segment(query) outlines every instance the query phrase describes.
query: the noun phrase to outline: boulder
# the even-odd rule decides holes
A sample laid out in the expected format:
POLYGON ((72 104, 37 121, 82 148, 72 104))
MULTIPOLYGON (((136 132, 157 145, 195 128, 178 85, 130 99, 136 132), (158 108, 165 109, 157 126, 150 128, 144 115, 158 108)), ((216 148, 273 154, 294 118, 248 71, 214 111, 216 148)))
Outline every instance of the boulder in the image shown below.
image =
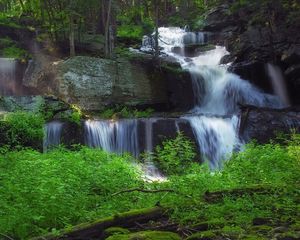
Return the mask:
POLYGON ((241 137, 247 141, 251 139, 255 139, 259 143, 266 143, 275 138, 278 133, 291 133, 292 128, 295 132, 300 132, 300 108, 275 109, 259 108, 252 106, 243 106, 241 112, 241 116, 239 133, 241 137))
POLYGON ((84 110, 95 111, 112 104, 141 105, 149 105, 162 104, 166 102, 166 96, 163 81, 153 70, 150 74, 151 66, 126 59, 119 59, 115 60, 96 58, 90 57, 79 56, 64 60, 49 63, 50 67, 39 69, 41 64, 34 64, 33 68, 24 80, 24 84, 37 88, 43 93, 56 95, 71 104, 75 104, 84 110))

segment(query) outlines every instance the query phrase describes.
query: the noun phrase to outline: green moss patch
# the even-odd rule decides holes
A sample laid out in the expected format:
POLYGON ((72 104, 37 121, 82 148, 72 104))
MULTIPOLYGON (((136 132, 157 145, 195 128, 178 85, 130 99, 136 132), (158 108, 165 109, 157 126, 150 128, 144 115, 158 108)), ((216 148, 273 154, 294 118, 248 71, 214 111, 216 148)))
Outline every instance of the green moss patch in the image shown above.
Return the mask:
POLYGON ((139 232, 130 234, 116 235, 111 236, 106 240, 179 240, 181 239, 178 234, 170 232, 156 231, 142 231, 144 232, 139 232))

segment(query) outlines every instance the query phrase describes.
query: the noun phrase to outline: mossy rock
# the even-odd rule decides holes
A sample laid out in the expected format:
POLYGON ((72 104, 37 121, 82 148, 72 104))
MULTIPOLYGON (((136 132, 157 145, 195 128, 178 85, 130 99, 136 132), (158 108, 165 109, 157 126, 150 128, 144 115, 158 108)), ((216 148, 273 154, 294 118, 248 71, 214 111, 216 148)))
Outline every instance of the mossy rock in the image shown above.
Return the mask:
POLYGON ((252 229, 253 232, 265 235, 270 234, 268 233, 272 232, 273 228, 269 226, 265 225, 260 225, 258 226, 253 226, 252 229))
POLYGON ((120 234, 111 236, 106 239, 107 240, 179 240, 181 239, 179 235, 175 233, 171 232, 155 231, 143 231, 141 232, 134 233, 128 234, 120 234))
POLYGON ((276 239, 281 240, 295 240, 300 239, 300 232, 296 232, 290 231, 289 232, 281 233, 276 236, 276 239))
POLYGON ((114 235, 128 234, 131 232, 128 229, 120 227, 109 227, 111 228, 107 228, 104 232, 104 234, 106 238, 114 235))
POLYGON ((188 237, 186 240, 210 240, 217 239, 217 232, 208 230, 209 231, 199 232, 194 234, 188 237))
POLYGON ((242 239, 247 240, 266 240, 270 238, 266 238, 258 235, 252 234, 251 235, 247 235, 242 238, 242 239))
POLYGON ((297 231, 300 231, 300 222, 297 221, 297 222, 291 225, 290 228, 297 231))
POLYGON ((218 219, 214 219, 206 222, 202 222, 192 225, 191 228, 196 230, 199 231, 203 231, 219 229, 223 228, 225 226, 225 222, 218 219))
POLYGON ((245 231, 245 230, 238 226, 226 226, 222 228, 221 233, 222 236, 230 237, 234 237, 239 238, 242 236, 245 231))

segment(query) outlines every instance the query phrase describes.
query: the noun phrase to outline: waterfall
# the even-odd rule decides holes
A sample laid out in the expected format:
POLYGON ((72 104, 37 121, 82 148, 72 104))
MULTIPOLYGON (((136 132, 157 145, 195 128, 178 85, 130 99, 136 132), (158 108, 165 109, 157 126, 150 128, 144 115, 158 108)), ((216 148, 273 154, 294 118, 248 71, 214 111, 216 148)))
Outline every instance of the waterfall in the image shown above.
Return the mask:
POLYGON ((137 119, 123 119, 125 120, 120 120, 116 122, 115 121, 116 137, 116 146, 115 151, 120 154, 127 153, 131 153, 134 157, 138 157, 139 156, 138 135, 138 123, 137 119))
POLYGON ((236 131, 238 123, 238 117, 234 116, 230 118, 222 118, 202 116, 192 116, 190 117, 185 117, 190 123, 192 127, 194 133, 201 153, 204 160, 208 160, 211 168, 213 169, 222 167, 222 160, 226 159, 230 156, 236 146, 237 148, 239 141, 237 131, 236 131))
POLYGON ((144 178, 148 181, 163 181, 166 179, 155 165, 153 161, 152 154, 154 150, 153 143, 153 124, 158 120, 154 118, 149 118, 151 119, 144 119, 143 121, 145 125, 145 150, 146 156, 145 156, 143 169, 145 174, 144 178))
POLYGON ((115 143, 114 126, 114 122, 108 120, 98 121, 87 120, 86 122, 85 120, 85 141, 88 146, 95 148, 100 148, 104 150, 109 152, 113 152, 114 150, 115 143))
POLYGON ((136 119, 127 119, 125 120, 114 121, 110 120, 87 120, 85 123, 85 141, 88 146, 96 148, 100 148, 109 152, 115 152, 121 154, 126 153, 130 153, 136 157, 139 155, 138 138, 138 123, 136 119))
POLYGON ((17 86, 16 75, 16 62, 14 59, 10 58, 0 58, 0 95, 5 96, 9 95, 13 95, 16 91, 17 86))
POLYGON ((47 123, 44 128, 45 135, 44 137, 43 146, 44 152, 59 145, 61 141, 61 136, 63 125, 63 123, 58 121, 53 121, 48 123, 47 123))
POLYGON ((267 70, 269 74, 275 94, 279 96, 281 100, 284 104, 286 106, 290 106, 290 100, 288 94, 287 87, 284 80, 283 74, 280 68, 270 63, 268 63, 267 66, 267 70))
MULTIPOLYGON (((163 27, 159 29, 159 44, 162 49, 161 53, 176 58, 183 69, 190 71, 194 94, 194 107, 190 111, 189 116, 184 116, 190 123, 197 140, 203 159, 209 161, 211 168, 219 168, 222 164, 222 160, 228 158, 234 149, 241 144, 237 134, 238 123, 238 119, 237 115, 239 111, 238 104, 249 104, 261 107, 281 108, 283 105, 279 97, 264 93, 252 85, 235 74, 227 72, 227 66, 219 64, 222 57, 228 54, 225 47, 220 46, 216 46, 215 49, 200 53, 196 56, 187 59, 182 51, 173 51, 174 48, 184 49, 188 44, 205 43, 205 34, 200 34, 194 35, 178 27, 173 27, 169 28, 163 27)), ((143 45, 140 50, 149 49, 149 46, 143 45)), ((147 45, 147 40, 142 43, 147 45)))

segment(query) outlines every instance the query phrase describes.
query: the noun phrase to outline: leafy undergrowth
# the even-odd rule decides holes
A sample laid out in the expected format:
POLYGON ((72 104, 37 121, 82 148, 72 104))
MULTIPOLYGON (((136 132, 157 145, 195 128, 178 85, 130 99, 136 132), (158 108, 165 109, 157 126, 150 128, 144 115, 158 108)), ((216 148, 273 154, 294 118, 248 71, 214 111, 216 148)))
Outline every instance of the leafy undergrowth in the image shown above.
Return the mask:
POLYGON ((271 144, 261 145, 251 144, 242 152, 233 156, 231 160, 226 163, 222 171, 210 172, 207 165, 192 164, 186 168, 183 174, 170 176, 168 181, 161 183, 149 183, 141 181, 141 172, 129 156, 120 156, 93 149, 83 148, 75 152, 69 151, 61 148, 44 154, 28 149, 12 152, 1 151, 0 160, 0 233, 16 239, 24 239, 69 227, 75 224, 109 216, 116 213, 153 206, 159 204, 164 207, 170 209, 170 219, 181 225, 186 236, 196 232, 199 236, 190 237, 190 239, 200 239, 201 235, 209 235, 213 239, 223 239, 218 237, 236 236, 234 239, 270 239, 274 229, 279 227, 288 229, 281 234, 295 234, 299 229, 299 192, 300 146, 299 135, 295 135, 285 145, 271 144), (140 191, 121 191, 135 188, 147 190, 169 189, 173 191, 147 193, 140 191), (206 227, 205 232, 199 230, 204 223, 206 227))

